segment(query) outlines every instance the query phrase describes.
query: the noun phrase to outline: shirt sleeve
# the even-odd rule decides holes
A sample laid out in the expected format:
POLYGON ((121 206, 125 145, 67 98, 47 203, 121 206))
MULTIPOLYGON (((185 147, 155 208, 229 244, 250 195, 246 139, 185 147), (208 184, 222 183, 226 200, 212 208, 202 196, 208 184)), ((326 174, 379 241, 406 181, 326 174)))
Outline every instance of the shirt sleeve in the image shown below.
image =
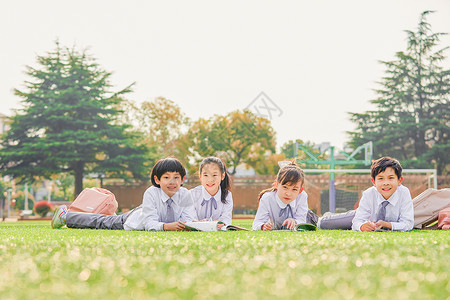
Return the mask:
POLYGON ((356 210, 356 212, 352 222, 352 230, 359 231, 362 225, 367 222, 370 221, 371 214, 371 210, 369 198, 371 197, 367 192, 363 192, 362 198, 361 198, 359 207, 356 210))
POLYGON ((233 200, 231 192, 228 192, 228 194, 226 198, 226 203, 224 204, 222 212, 219 218, 219 220, 226 224, 227 225, 231 225, 232 223, 232 218, 233 204, 233 200))
POLYGON ((401 200, 399 214, 399 218, 398 222, 390 222, 392 226, 392 230, 395 231, 408 231, 413 229, 414 225, 414 212, 413 203, 409 190, 408 190, 404 192, 404 193, 401 200))
POLYGON ((144 229, 147 231, 155 230, 158 231, 162 231, 164 223, 159 221, 159 217, 157 207, 157 203, 159 195, 156 190, 150 188, 144 193, 143 202, 143 209, 144 229))
POLYGON ((182 209, 180 220, 183 221, 189 222, 197 219, 197 215, 196 212, 192 195, 190 192, 186 192, 183 199, 182 198, 183 203, 185 203, 184 207, 182 209))
POLYGON ((299 200, 298 198, 299 203, 295 212, 294 219, 296 220, 297 224, 304 223, 306 223, 307 214, 308 210, 307 193, 303 191, 300 195, 299 200))
POLYGON ((269 219, 269 209, 267 201, 267 198, 264 198, 264 196, 260 199, 259 204, 252 228, 254 230, 261 230, 261 226, 266 223, 269 219))

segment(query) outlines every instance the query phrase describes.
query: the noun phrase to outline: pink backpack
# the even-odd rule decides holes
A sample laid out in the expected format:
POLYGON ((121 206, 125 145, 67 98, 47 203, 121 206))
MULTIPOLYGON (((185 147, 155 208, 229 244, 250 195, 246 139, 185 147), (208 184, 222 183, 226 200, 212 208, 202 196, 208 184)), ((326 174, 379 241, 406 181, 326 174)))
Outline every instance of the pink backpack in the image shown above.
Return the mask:
MULTIPOLYGON (((424 229, 437 220, 440 211, 450 206, 450 188, 446 188, 438 190, 437 189, 429 188, 413 199, 414 213, 414 228, 420 229, 424 229)), ((432 227, 427 229, 433 229, 432 227)))
POLYGON ((86 188, 83 190, 69 207, 68 212, 79 212, 100 214, 109 215, 113 215, 118 208, 118 204, 113 193, 106 189, 94 187, 95 188, 86 188))
POLYGON ((449 207, 445 209, 444 209, 439 212, 438 221, 438 228, 445 230, 449 230, 450 228, 450 207, 449 207))

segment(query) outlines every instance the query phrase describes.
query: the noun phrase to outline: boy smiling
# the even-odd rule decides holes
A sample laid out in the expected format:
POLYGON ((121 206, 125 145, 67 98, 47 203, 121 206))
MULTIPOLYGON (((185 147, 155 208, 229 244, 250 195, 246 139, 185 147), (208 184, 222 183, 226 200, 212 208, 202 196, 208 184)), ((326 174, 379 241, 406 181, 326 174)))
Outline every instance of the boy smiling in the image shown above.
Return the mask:
POLYGON ((156 230, 175 231, 184 230, 185 226, 177 221, 193 221, 196 217, 195 210, 191 196, 187 189, 181 186, 184 181, 186 173, 183 165, 178 159, 169 157, 158 161, 153 168, 151 172, 151 178, 152 186, 145 191, 142 204, 134 209, 121 215, 104 215, 72 212, 68 212, 66 207, 62 206, 58 209, 53 218, 51 224, 52 228, 60 228, 65 225, 69 228, 115 229, 116 230, 156 230))
POLYGON ((389 157, 383 157, 373 162, 371 169, 371 179, 374 186, 364 191, 360 204, 356 212, 352 222, 352 229, 359 231, 372 231, 382 229, 387 229, 397 231, 407 231, 412 229, 414 224, 414 215, 413 204, 409 189, 401 184, 403 180, 402 173, 402 167, 398 161, 389 157))

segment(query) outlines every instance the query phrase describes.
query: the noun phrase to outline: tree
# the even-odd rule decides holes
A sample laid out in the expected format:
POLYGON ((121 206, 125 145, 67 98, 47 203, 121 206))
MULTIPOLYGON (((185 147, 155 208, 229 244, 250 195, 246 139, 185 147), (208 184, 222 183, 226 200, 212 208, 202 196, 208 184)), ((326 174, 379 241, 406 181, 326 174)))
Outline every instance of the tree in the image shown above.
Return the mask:
POLYGON ((112 74, 103 70, 85 50, 79 51, 74 48, 62 48, 56 41, 56 49, 43 56, 37 56, 38 68, 27 67, 27 75, 32 78, 24 83, 27 91, 15 90, 15 94, 22 98, 23 107, 12 117, 10 130, 5 135, 0 152, 0 170, 17 178, 32 179, 36 176, 43 176, 47 178, 54 174, 68 172, 75 176, 75 197, 83 190, 83 177, 86 171, 101 172, 109 176, 128 178, 132 176, 143 180, 145 172, 145 159, 146 147, 137 143, 136 136, 126 130, 127 126, 114 124, 121 111, 117 109, 125 94, 131 91, 131 85, 117 92, 112 92, 109 79, 112 74))
POLYGON ((440 37, 446 33, 432 33, 431 25, 425 20, 430 11, 424 11, 422 15, 416 32, 406 31, 408 38, 408 45, 406 51, 396 53, 394 61, 381 62, 386 68, 386 74, 379 83, 382 87, 376 91, 378 97, 370 102, 377 108, 363 113, 350 113, 351 119, 356 125, 356 130, 349 133, 351 137, 350 145, 357 146, 372 140, 374 144, 374 153, 376 157, 388 155, 400 159, 405 167, 428 168, 433 164, 440 174, 447 172, 449 162, 450 145, 449 141, 450 125, 450 107, 449 102, 450 80, 450 71, 443 68, 440 64, 445 58, 444 52, 448 47, 436 50, 440 37))
POLYGON ((184 114, 176 103, 163 97, 159 97, 152 101, 144 101, 139 105, 132 101, 122 101, 120 107, 124 112, 118 121, 119 124, 131 124, 129 130, 140 136, 142 141, 149 149, 148 161, 152 166, 159 158, 170 156, 180 157, 183 163, 188 163, 182 159, 187 155, 188 151, 182 140, 186 131, 188 130, 190 121, 184 114))
POLYGON ((177 154, 177 139, 187 131, 189 124, 189 118, 187 118, 176 103, 163 97, 159 97, 152 101, 143 101, 140 106, 135 105, 131 105, 132 111, 131 113, 134 120, 129 120, 134 123, 135 129, 143 134, 144 140, 148 145, 157 145, 158 152, 166 156, 177 154))
POLYGON ((203 157, 213 155, 218 156, 225 160, 229 167, 230 174, 236 174, 236 167, 242 163, 254 166, 262 162, 261 158, 270 156, 275 150, 275 133, 270 124, 269 120, 257 116, 247 110, 245 111, 234 111, 224 116, 216 115, 208 120, 200 119, 192 124, 187 136, 191 143, 190 150, 194 159, 199 160, 203 157))

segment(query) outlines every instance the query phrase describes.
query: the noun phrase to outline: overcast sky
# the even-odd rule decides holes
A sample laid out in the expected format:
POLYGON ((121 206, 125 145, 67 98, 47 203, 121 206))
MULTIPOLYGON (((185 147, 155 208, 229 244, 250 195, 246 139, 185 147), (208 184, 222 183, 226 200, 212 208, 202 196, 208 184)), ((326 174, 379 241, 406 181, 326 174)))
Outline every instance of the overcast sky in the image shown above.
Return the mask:
MULTIPOLYGON (((270 118, 277 133, 277 142, 279 146, 289 140, 299 138, 317 143, 328 142, 340 148, 348 138, 345 132, 354 129, 347 112, 362 112, 371 108, 369 102, 374 96, 373 90, 385 71, 379 60, 392 60, 395 53, 406 49, 406 29, 415 30, 422 10, 436 10, 428 18, 434 32, 450 32, 450 1, 446 0, 308 1, 115 1, 50 1, 46 0, 32 1, 3 1, 0 14, 0 113, 11 115, 11 108, 20 108, 20 99, 13 94, 13 88, 23 88, 25 65, 36 66, 36 57, 54 49, 57 37, 65 46, 89 47, 92 54, 106 70, 113 71, 112 82, 118 90, 136 81, 134 92, 128 97, 135 101, 151 100, 159 96, 169 98, 179 105, 184 113, 192 119, 205 118, 250 106, 254 112, 259 107, 259 114, 268 114, 261 101, 265 100, 272 109, 270 118), (263 91, 267 97, 253 101, 263 91)), ((442 38, 441 46, 450 46, 450 36, 442 38)), ((448 68, 450 64, 448 58, 443 65, 448 68)))

